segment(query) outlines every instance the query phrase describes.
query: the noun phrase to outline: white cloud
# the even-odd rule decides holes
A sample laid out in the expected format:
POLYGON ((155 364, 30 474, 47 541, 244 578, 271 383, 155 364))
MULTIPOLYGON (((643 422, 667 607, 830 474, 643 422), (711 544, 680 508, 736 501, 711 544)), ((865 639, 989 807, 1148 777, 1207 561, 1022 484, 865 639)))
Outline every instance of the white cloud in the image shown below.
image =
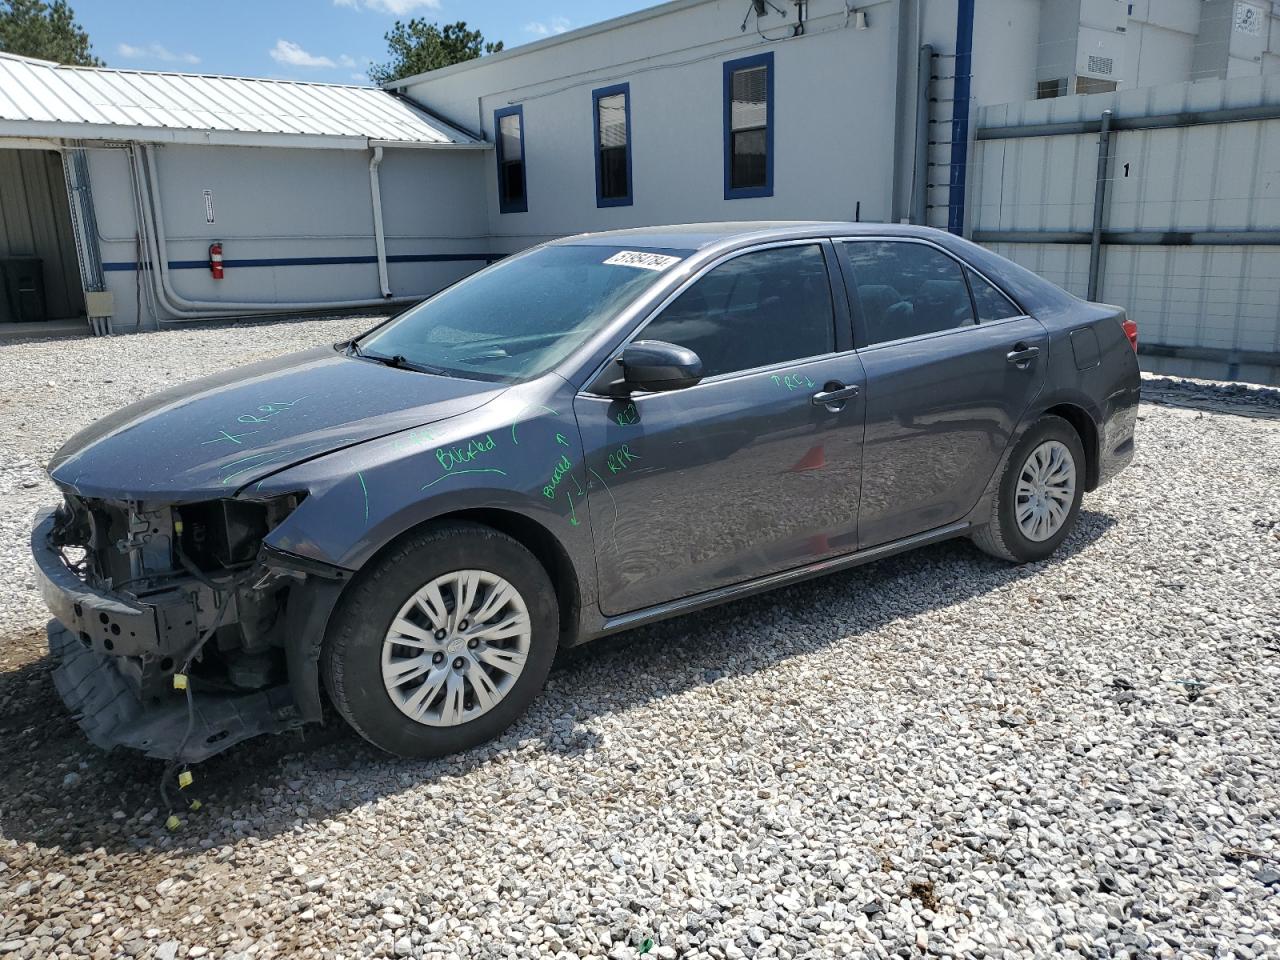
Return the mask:
POLYGON ((276 44, 269 52, 272 59, 282 64, 299 67, 324 68, 332 68, 336 65, 333 60, 327 57, 311 54, 296 43, 283 39, 278 39, 276 44))
POLYGON ((537 37, 545 37, 566 32, 571 26, 570 21, 562 16, 556 16, 545 22, 537 21, 526 24, 524 28, 525 32, 537 37))
POLYGON ((421 9, 430 9, 434 10, 440 8, 440 0, 333 0, 334 5, 358 10, 362 8, 396 16, 402 16, 421 9))
POLYGON ((139 46, 121 42, 117 48, 118 55, 128 59, 147 59, 165 62, 177 62, 194 65, 200 63, 200 57, 188 52, 175 53, 157 42, 139 46))
POLYGON ((358 61, 354 58, 347 54, 341 54, 338 59, 338 63, 340 66, 349 68, 358 66, 358 61))
POLYGON ((350 74, 350 78, 357 83, 366 84, 370 83, 370 80, 366 73, 360 72, 354 72, 350 74))

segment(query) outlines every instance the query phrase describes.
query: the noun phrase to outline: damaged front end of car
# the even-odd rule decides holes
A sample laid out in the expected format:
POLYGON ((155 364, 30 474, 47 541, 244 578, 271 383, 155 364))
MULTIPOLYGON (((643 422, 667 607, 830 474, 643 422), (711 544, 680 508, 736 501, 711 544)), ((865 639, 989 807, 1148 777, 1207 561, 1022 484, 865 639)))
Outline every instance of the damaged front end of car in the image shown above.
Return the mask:
POLYGON ((48 627, 55 687, 91 741, 106 750, 122 745, 168 761, 197 762, 257 734, 283 731, 321 717, 316 661, 325 624, 349 572, 271 548, 262 541, 296 508, 306 494, 291 494, 264 499, 228 498, 177 504, 91 498, 67 492, 62 506, 41 513, 32 532, 32 549, 41 592, 55 619, 48 627))

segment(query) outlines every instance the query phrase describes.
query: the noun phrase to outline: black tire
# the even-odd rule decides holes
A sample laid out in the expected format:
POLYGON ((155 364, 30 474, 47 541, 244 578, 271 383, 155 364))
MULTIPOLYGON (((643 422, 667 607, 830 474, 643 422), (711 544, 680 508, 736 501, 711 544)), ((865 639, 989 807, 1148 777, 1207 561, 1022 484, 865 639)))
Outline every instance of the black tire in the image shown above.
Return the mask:
POLYGON ((554 588, 544 568, 528 550, 512 538, 481 524, 458 522, 430 526, 403 539, 370 564, 345 591, 328 629, 320 663, 327 691, 337 710, 363 738, 389 753, 412 759, 436 757, 469 749, 499 736, 527 707, 542 688, 557 650, 559 630, 558 606, 554 588), (527 608, 533 630, 524 669, 495 706, 471 720, 452 726, 430 726, 410 718, 393 701, 382 678, 382 648, 393 620, 414 593, 440 575, 477 568, 498 575, 518 590, 527 608))
POLYGON ((1047 415, 1042 417, 1022 436, 1007 459, 998 485, 992 499, 989 523, 970 535, 973 542, 983 551, 993 556, 1017 563, 1035 562, 1049 557, 1070 533, 1075 524, 1083 496, 1086 471, 1086 460, 1082 442, 1074 427, 1067 421, 1055 415, 1047 415), (1074 496, 1065 519, 1060 528, 1046 540, 1036 541, 1023 534, 1016 520, 1016 487, 1019 477, 1033 450, 1049 440, 1057 440, 1067 447, 1074 462, 1075 474, 1074 496))

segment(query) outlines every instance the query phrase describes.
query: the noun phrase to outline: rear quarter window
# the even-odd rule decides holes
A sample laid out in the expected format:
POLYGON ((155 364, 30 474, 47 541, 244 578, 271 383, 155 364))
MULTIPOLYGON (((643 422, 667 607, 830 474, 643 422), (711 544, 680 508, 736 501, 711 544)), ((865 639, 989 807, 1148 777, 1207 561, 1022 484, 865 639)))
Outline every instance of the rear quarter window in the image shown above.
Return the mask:
POLYGON ((989 322, 1023 315, 1022 311, 1006 296, 980 275, 971 269, 966 270, 979 322, 989 322))

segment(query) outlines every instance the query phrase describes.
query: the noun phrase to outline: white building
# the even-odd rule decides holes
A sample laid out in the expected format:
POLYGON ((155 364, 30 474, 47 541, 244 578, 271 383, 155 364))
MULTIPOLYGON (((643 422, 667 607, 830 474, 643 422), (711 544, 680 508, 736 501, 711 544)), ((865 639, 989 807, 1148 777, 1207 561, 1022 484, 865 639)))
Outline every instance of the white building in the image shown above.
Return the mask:
MULTIPOLYGON (((0 53, 0 257, 38 257, 44 265, 45 317, 91 316, 95 326, 124 330, 208 316, 351 307, 417 300, 488 261, 487 221, 477 201, 483 190, 481 157, 489 154, 489 145, 387 92, 366 87, 59 66, 0 53), (223 279, 212 276, 211 246, 221 246, 223 279)), ((0 294, 0 320, 16 320, 13 309, 0 294)))
MULTIPOLYGON (((1123 303, 1140 323, 1148 366, 1201 375, 1280 379, 1280 185, 1272 159, 1280 154, 1280 1, 1240 0, 674 0, 639 12, 362 93, 411 116, 428 131, 384 149, 381 174, 390 293, 395 297, 421 295, 486 261, 551 237, 607 228, 705 220, 829 218, 925 222, 971 235, 1081 294, 1123 303), (1099 118, 1108 108, 1113 122, 1099 177, 1099 118)), ((179 121, 202 145, 131 148, 158 162, 162 215, 179 292, 205 311, 236 304, 289 309, 328 298, 373 301, 380 296, 367 170, 380 131, 328 130, 325 116, 313 116, 329 146, 302 150, 285 108, 268 121, 272 143, 221 146, 200 116, 179 121), (211 240, 224 239, 228 279, 215 282, 202 267, 211 240), (218 221, 205 225, 199 197, 213 185, 218 221)), ((116 154, 87 151, 96 208, 114 207, 106 263, 128 262, 129 200, 122 189, 108 204, 99 183, 128 183, 127 149, 116 154)), ((133 324, 137 308, 108 275, 116 328, 133 324)), ((292 96, 302 89, 354 96, 347 88, 234 80, 292 96)), ((26 135, 7 107, 0 73, 0 137, 26 135)), ((94 136, 63 128, 44 132, 64 151, 94 136)), ((143 324, 176 316, 162 301, 151 314, 144 296, 143 324)), ((156 142, 151 128, 136 128, 132 143, 156 142)))

